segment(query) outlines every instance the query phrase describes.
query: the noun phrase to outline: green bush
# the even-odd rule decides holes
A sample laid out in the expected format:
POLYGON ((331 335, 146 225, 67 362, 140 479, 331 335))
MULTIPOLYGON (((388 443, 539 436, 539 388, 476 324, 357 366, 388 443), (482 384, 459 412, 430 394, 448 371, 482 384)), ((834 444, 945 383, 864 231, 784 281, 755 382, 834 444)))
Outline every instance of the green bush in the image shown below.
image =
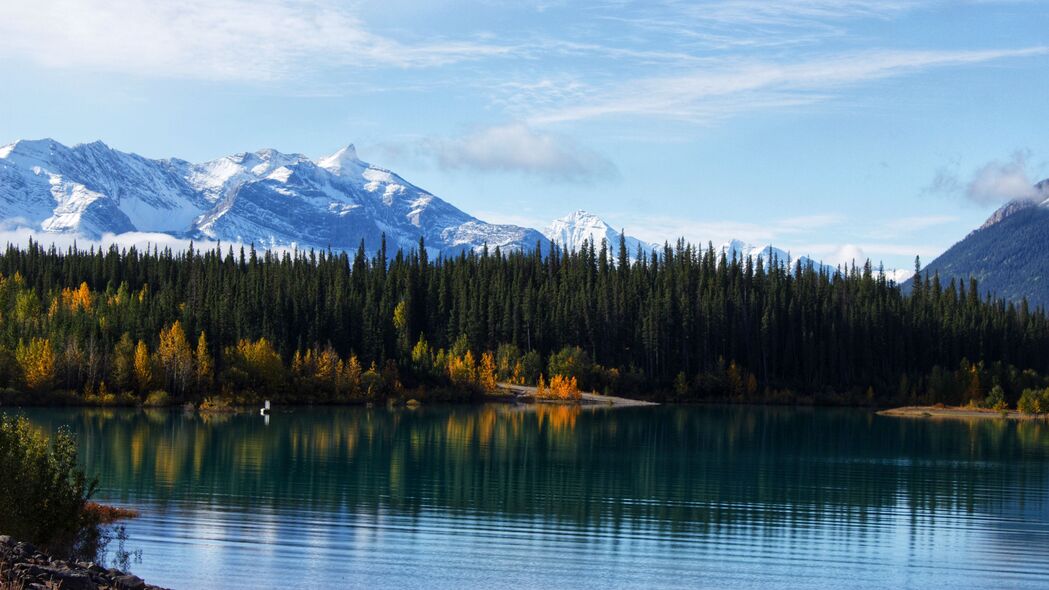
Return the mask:
POLYGON ((0 531, 21 540, 27 540, 52 551, 70 549, 85 526, 93 525, 84 507, 96 486, 96 481, 89 481, 77 464, 77 448, 75 438, 68 430, 62 429, 51 439, 31 426, 27 419, 2 416, 0 420, 0 485, 0 531))
POLYGON ((171 405, 172 401, 168 393, 163 390, 154 390, 148 394, 142 405, 146 407, 161 407, 171 405))
POLYGON ((576 378, 579 385, 585 388, 589 387, 593 364, 588 353, 578 346, 572 347, 566 346, 559 351, 550 355, 548 363, 548 374, 552 377, 557 375, 576 378))
POLYGON ((1000 410, 1005 408, 1006 406, 1004 391, 1000 385, 995 385, 991 390, 985 399, 983 404, 985 408, 1000 410))
POLYGON ((1017 404, 1017 408, 1021 413, 1030 414, 1040 414, 1049 412, 1049 389, 1042 390, 1029 388, 1024 390, 1017 404))

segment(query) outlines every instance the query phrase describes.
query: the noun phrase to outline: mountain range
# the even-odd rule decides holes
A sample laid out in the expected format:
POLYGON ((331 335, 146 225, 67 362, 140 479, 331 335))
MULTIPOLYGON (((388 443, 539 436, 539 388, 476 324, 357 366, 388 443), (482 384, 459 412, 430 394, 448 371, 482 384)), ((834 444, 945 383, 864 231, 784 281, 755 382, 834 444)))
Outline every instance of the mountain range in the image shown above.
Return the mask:
MULTIPOLYGON (((239 153, 198 164, 179 159, 151 159, 114 149, 99 141, 68 147, 52 139, 18 141, 0 148, 0 217, 7 228, 24 227, 46 232, 74 234, 91 238, 135 232, 161 233, 180 238, 254 244, 260 248, 289 247, 353 251, 363 242, 368 253, 377 251, 384 236, 390 249, 417 247, 422 237, 429 253, 449 255, 498 247, 504 250, 548 249, 553 243, 566 250, 578 250, 588 239, 617 249, 621 233, 594 214, 579 210, 553 221, 543 230, 481 221, 388 170, 360 160, 352 144, 318 160, 270 149, 239 153)), ((729 258, 759 257, 784 263, 792 258, 784 250, 732 240, 717 248, 729 258)), ((624 235, 629 256, 646 255, 662 246, 624 235)))
POLYGON ((1033 305, 1049 306, 1049 207, 1049 178, 1035 185, 1034 197, 1012 200, 995 211, 982 225, 930 263, 922 271, 930 276, 938 275, 944 286, 951 279, 966 281, 971 277, 978 280, 981 292, 993 294, 1011 301, 1018 301, 1025 298, 1033 305))
POLYGON ((356 250, 362 239, 370 252, 378 249, 384 234, 391 249, 417 247, 421 236, 430 252, 448 254, 488 247, 512 250, 550 244, 544 234, 529 228, 484 222, 408 182, 392 172, 361 161, 351 145, 316 161, 299 154, 285 154, 271 149, 235 154, 199 164, 177 159, 154 160, 116 150, 98 142, 67 147, 53 140, 20 141, 0 148, 0 215, 9 225, 20 225, 51 232, 75 233, 89 237, 130 232, 159 232, 179 237, 249 243, 262 247, 287 246, 356 250))

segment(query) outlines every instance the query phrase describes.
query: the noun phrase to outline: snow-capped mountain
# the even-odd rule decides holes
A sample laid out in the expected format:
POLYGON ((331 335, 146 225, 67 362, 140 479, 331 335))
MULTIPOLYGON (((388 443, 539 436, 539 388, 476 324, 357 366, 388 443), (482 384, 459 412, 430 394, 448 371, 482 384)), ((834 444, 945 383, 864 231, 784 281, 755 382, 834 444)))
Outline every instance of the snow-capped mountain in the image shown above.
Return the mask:
MULTIPOLYGON (((586 242, 592 240, 596 247, 600 247, 602 240, 606 240, 609 249, 618 249, 621 233, 613 228, 597 216, 582 210, 578 210, 563 217, 553 220, 542 233, 552 242, 564 249, 570 251, 576 251, 586 242)), ((647 256, 657 245, 647 243, 630 236, 625 236, 624 240, 629 257, 635 257, 639 249, 647 256)))
POLYGON ((939 275, 941 284, 946 285, 952 279, 965 282, 971 277, 978 279, 980 291, 1013 301, 1018 301, 1025 298, 1033 305, 1049 306, 1049 258, 1045 254, 1049 249, 1049 178, 1035 185, 1034 198, 1013 200, 996 210, 983 224, 930 263, 922 270, 923 274, 939 275))
POLYGON ((756 261, 760 258, 766 266, 772 262, 783 266, 789 263, 792 267, 798 261, 804 266, 811 264, 816 271, 826 270, 832 272, 836 271, 836 266, 826 265, 807 256, 795 256, 786 251, 771 245, 761 246, 754 245, 740 240, 734 239, 723 244, 716 249, 718 253, 724 252, 727 259, 745 260, 751 258, 756 261))
POLYGON ((49 139, 17 142, 0 148, 0 216, 6 223, 51 232, 75 233, 91 237, 129 232, 158 232, 184 237, 251 243, 263 246, 293 246, 355 250, 363 238, 369 252, 377 249, 384 233, 390 249, 415 247, 422 236, 430 252, 448 254, 484 248, 528 249, 549 243, 539 231, 515 226, 484 223, 387 170, 360 161, 352 144, 316 162, 300 154, 286 154, 270 149, 232 155, 198 165, 178 159, 153 160, 115 150, 99 142, 68 147, 49 139))

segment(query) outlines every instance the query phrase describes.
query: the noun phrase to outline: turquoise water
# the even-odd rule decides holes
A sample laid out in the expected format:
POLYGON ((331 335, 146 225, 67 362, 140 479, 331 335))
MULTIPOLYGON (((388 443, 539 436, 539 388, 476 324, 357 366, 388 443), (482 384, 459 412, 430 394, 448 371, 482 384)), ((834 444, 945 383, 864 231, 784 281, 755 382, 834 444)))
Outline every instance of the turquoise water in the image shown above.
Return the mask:
POLYGON ((562 407, 461 407, 404 409, 333 408, 277 410, 268 422, 258 415, 202 416, 174 411, 30 410, 31 420, 49 429, 68 423, 80 435, 84 464, 102 480, 97 499, 138 508, 143 515, 127 524, 126 548, 138 553, 130 569, 152 583, 178 588, 602 588, 1049 588, 1049 422, 907 420, 879 417, 863 410, 732 407, 662 407, 597 410, 562 407))

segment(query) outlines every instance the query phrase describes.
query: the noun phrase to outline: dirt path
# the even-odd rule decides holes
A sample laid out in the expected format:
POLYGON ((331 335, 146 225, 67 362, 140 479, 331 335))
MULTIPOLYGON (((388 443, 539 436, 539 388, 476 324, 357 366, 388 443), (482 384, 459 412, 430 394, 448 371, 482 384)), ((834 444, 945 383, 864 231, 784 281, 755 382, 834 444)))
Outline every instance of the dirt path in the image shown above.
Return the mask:
MULTIPOLYGON (((584 392, 582 395, 582 403, 586 405, 597 405, 613 407, 630 407, 653 406, 658 404, 651 402, 614 396, 609 396, 593 393, 584 392)), ((536 387, 521 385, 515 385, 507 383, 498 383, 500 388, 507 391, 516 397, 531 397, 535 395, 536 391, 536 387)))

